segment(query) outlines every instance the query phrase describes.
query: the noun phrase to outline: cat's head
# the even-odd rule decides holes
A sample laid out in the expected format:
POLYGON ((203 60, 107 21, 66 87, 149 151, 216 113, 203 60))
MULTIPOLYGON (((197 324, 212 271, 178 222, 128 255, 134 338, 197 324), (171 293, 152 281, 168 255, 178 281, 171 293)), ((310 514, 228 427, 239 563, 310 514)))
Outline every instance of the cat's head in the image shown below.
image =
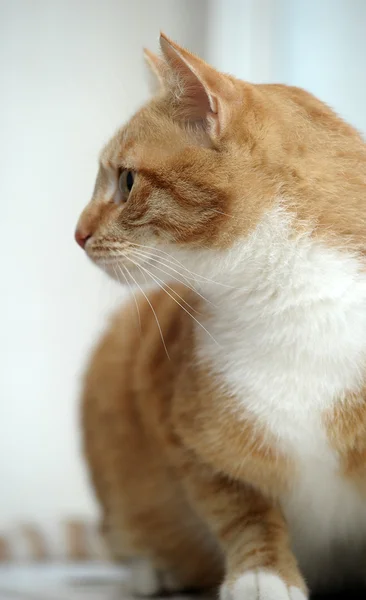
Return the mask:
POLYGON ((303 219, 310 217, 312 199, 323 184, 337 177, 337 169, 326 167, 326 177, 321 162, 330 155, 331 138, 349 137, 356 134, 319 101, 302 90, 280 85, 252 85, 221 73, 162 35, 160 40, 162 53, 161 58, 146 52, 146 57, 159 83, 158 93, 121 128, 102 151, 93 197, 80 217, 75 237, 92 260, 113 276, 142 284, 154 272, 159 281, 185 269, 203 276, 216 277, 228 267, 227 256, 234 255, 231 251, 254 230, 261 219, 279 204, 289 200, 303 219), (161 271, 154 270, 158 260, 161 271))

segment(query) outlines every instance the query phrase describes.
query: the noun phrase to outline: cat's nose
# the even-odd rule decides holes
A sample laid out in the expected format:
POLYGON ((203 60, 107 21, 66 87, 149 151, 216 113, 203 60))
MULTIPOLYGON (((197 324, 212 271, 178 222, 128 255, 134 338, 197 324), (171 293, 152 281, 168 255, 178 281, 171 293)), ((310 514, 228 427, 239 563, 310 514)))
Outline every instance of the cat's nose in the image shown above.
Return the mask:
POLYGON ((77 228, 75 232, 75 240, 83 250, 85 247, 86 243, 91 236, 91 234, 90 233, 85 231, 78 228, 77 228))

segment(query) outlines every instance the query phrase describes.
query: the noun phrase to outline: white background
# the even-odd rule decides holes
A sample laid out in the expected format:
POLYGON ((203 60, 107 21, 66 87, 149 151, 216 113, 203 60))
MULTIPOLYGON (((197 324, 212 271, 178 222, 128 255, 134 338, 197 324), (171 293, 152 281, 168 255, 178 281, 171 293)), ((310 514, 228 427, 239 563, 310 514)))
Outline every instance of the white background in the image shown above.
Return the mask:
POLYGON ((1 323, 0 372, 0 528, 22 520, 45 521, 77 515, 94 515, 95 509, 80 456, 78 428, 78 383, 88 351, 107 314, 122 292, 90 265, 72 239, 77 216, 92 192, 98 152, 109 136, 148 95, 142 56, 143 45, 155 49, 160 28, 173 38, 212 61, 217 67, 253 81, 282 81, 307 87, 328 102, 359 128, 366 132, 366 2, 360 0, 61 0, 0 0, 0 176, 1 230, 0 241, 1 275, 0 314, 1 323))

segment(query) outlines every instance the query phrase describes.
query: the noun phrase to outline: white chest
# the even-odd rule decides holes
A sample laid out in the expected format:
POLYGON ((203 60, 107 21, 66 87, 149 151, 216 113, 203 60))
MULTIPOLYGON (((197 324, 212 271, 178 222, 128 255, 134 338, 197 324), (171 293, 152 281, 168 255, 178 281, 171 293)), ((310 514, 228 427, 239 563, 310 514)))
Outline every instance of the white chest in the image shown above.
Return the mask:
POLYGON ((234 251, 230 258, 236 265, 227 281, 233 288, 206 286, 205 291, 217 305, 203 323, 217 342, 217 346, 197 327, 198 355, 202 361, 207 361, 230 397, 228 411, 234 408, 239 420, 242 406, 244 416, 250 412, 277 441, 282 449, 296 459, 299 465, 299 476, 291 493, 281 500, 290 525, 295 551, 310 580, 327 579, 335 568, 340 575, 356 568, 360 547, 366 544, 366 502, 354 487, 339 474, 337 455, 330 446, 324 424, 324 413, 343 400, 348 391, 357 389, 364 379, 366 362, 366 280, 360 261, 355 257, 313 242, 309 237, 292 241, 279 226, 271 229, 268 223, 261 225, 253 238, 234 251), (349 540, 354 544, 355 554, 351 550, 349 540), (338 569, 338 562, 346 568, 338 569), (345 553, 345 539, 348 545, 345 553))
POLYGON ((303 456, 318 456, 328 443, 322 421, 325 411, 341 401, 347 392, 357 390, 364 380, 366 363, 366 276, 358 259, 336 250, 317 245, 309 239, 272 241, 273 247, 261 252, 260 238, 258 234, 253 243, 248 242, 235 251, 241 256, 229 279, 232 288, 215 288, 214 284, 207 285, 204 292, 216 304, 216 308, 211 308, 203 323, 215 340, 216 344, 197 325, 198 357, 209 364, 235 402, 253 414, 280 442, 284 448, 303 456))
MULTIPOLYGON (((347 390, 358 387, 363 370, 366 334, 366 303, 363 311, 341 308, 330 315, 326 306, 297 309, 284 315, 262 316, 258 325, 248 322, 235 352, 221 352, 221 359, 215 355, 217 350, 212 350, 211 358, 215 371, 220 374, 225 388, 230 390, 238 419, 242 406, 244 418, 248 410, 256 417, 284 451, 292 456, 298 462, 298 473, 291 492, 280 500, 289 525, 294 550, 302 570, 311 586, 327 585, 330 581, 336 585, 335 577, 355 579, 360 576, 366 553, 366 502, 352 482, 345 479, 339 472, 338 456, 329 443, 323 418, 324 412, 340 401, 347 390)), ((234 336, 228 331, 219 333, 219 339, 227 338, 227 344, 235 348, 234 336)), ((209 332, 218 334, 217 327, 211 327, 209 332)))

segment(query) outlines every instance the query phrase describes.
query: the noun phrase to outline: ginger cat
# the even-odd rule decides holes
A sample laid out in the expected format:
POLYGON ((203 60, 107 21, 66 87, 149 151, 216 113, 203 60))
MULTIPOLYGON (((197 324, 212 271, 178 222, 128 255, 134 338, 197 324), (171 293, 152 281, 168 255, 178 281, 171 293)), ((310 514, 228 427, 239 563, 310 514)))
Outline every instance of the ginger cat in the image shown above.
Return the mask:
POLYGON ((366 147, 359 134, 307 91, 281 85, 252 85, 221 73, 162 35, 160 57, 145 53, 160 85, 157 94, 115 135, 102 152, 93 198, 80 217, 75 238, 95 263, 138 293, 116 314, 89 364, 83 397, 83 425, 85 450, 95 489, 103 510, 103 527, 115 558, 131 558, 136 592, 144 594, 215 585, 221 581, 222 600, 305 600, 310 590, 321 590, 364 581, 366 574, 366 147))

